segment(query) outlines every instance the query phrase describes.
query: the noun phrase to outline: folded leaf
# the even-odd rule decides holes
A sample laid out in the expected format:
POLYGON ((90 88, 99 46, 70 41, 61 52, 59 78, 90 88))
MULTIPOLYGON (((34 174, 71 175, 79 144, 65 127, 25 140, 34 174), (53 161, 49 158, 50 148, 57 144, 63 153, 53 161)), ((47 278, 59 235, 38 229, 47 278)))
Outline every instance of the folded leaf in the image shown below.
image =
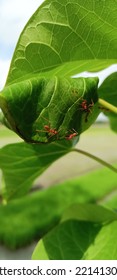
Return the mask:
POLYGON ((97 90, 98 78, 80 78, 74 79, 70 78, 68 79, 55 77, 50 79, 41 78, 37 77, 5 87, 0 96, 0 105, 7 120, 10 125, 10 127, 26 141, 32 143, 45 143, 52 142, 58 140, 65 139, 69 140, 78 135, 79 135, 91 125, 99 114, 99 110, 97 106, 97 99, 98 101, 97 90))

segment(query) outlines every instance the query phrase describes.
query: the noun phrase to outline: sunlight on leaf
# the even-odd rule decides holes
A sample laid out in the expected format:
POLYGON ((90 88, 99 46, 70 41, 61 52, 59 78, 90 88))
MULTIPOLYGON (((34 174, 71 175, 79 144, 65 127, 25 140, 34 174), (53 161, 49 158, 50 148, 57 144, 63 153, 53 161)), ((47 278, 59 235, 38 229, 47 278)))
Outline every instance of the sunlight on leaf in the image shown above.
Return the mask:
POLYGON ((7 84, 15 82, 18 78, 27 79, 24 77, 29 74, 36 73, 47 72, 53 69, 53 75, 57 74, 62 76, 66 75, 68 76, 85 71, 97 71, 110 65, 117 62, 117 32, 116 30, 117 26, 116 15, 115 0, 102 1, 101 6, 99 1, 63 0, 46 0, 37 10, 33 16, 30 19, 22 32, 15 50, 7 80, 7 84))
POLYGON ((97 224, 89 222, 86 222, 70 220, 59 225, 54 229, 47 234, 37 245, 33 253, 32 258, 34 260, 92 260, 117 260, 117 242, 116 238, 117 232, 117 221, 115 221, 105 225, 97 224))

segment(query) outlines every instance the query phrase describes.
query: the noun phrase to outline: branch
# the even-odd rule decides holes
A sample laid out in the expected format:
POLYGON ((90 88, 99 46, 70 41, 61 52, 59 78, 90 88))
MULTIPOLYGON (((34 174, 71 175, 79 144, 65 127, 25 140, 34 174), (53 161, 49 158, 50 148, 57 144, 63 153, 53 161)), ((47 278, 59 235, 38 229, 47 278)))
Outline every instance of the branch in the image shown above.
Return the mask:
POLYGON ((104 100, 99 98, 98 101, 99 104, 106 109, 110 110, 111 111, 116 114, 117 114, 117 107, 111 104, 104 100))
POLYGON ((91 159, 95 160, 101 164, 105 166, 111 170, 117 173, 117 168, 116 168, 110 164, 104 161, 96 156, 93 155, 85 151, 78 149, 75 148, 70 151, 72 151, 77 152, 91 158, 91 159))

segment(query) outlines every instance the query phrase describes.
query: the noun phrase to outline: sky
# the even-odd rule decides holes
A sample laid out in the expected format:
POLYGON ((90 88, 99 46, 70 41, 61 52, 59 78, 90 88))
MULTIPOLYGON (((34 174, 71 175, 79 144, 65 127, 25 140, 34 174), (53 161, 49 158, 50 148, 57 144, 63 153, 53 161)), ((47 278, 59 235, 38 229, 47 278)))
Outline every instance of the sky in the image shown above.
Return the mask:
MULTIPOLYGON (((20 34, 25 25, 29 19, 35 11, 41 4, 45 0, 0 0, 0 90, 2 89, 4 85, 6 80, 11 59, 17 42, 20 34)), ((113 71, 117 71, 117 65, 115 65, 110 67, 105 71, 98 73, 99 79, 100 77, 100 83, 101 83, 108 73, 112 73, 113 71)), ((94 76, 91 74, 86 73, 84 73, 80 75, 87 76, 94 76)), ((94 74, 95 77, 97 74, 95 73, 94 74)))
POLYGON ((11 59, 17 42, 20 34, 25 25, 29 19, 35 11, 41 4, 44 0, 0 0, 0 89, 2 89, 6 80, 7 75, 11 59))

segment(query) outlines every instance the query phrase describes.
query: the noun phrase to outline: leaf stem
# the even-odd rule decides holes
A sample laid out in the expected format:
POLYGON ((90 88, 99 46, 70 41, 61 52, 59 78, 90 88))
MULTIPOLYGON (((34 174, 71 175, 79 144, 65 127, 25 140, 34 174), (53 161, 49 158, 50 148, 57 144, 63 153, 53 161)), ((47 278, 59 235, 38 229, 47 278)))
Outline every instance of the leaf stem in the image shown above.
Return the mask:
POLYGON ((117 173, 117 168, 116 168, 110 164, 99 158, 98 157, 91 154, 85 151, 78 149, 75 148, 70 151, 72 151, 77 152, 91 158, 91 159, 95 160, 101 164, 105 166, 113 171, 117 173))
POLYGON ((114 113, 117 114, 117 107, 111 104, 104 100, 99 98, 98 101, 99 104, 106 109, 108 109, 114 113))

